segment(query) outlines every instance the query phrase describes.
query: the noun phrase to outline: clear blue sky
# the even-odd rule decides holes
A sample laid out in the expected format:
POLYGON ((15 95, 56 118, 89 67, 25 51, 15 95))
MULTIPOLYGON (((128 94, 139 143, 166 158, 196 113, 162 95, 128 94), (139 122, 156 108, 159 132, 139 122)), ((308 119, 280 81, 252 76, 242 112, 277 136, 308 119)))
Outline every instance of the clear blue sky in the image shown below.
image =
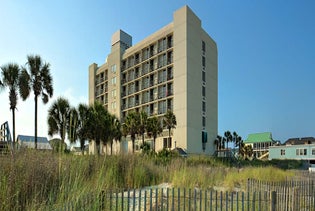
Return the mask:
MULTIPOLYGON (((134 44, 172 21, 174 11, 187 4, 202 21, 202 26, 216 42, 218 47, 219 95, 219 133, 223 134, 226 130, 237 131, 244 139, 250 133, 271 131, 274 139, 284 141, 291 137, 315 136, 315 91, 314 87, 315 69, 315 1, 311 0, 274 0, 254 1, 250 0, 238 1, 217 0, 197 1, 172 1, 168 0, 150 1, 126 1, 119 0, 111 1, 58 0, 54 1, 38 0, 21 0, 17 1, 0 0, 0 66, 10 62, 25 64, 27 54, 38 54, 51 65, 55 90, 54 97, 48 105, 39 104, 39 136, 47 136, 47 110, 51 102, 59 96, 67 97, 73 106, 88 100, 88 66, 94 62, 102 64, 110 50, 111 35, 120 28, 132 35, 134 44)), ((26 102, 19 100, 16 118, 17 134, 34 135, 34 101, 32 95, 26 102)), ((8 90, 0 92, 0 122, 9 121, 11 127, 11 114, 8 101, 8 90)))

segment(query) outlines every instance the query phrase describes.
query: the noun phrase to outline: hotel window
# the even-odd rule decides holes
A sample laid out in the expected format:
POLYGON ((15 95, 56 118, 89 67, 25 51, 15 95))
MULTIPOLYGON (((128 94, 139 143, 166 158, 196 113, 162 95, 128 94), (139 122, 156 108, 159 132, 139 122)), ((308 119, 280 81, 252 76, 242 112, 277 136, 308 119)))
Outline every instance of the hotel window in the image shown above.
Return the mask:
POLYGON ((166 100, 164 101, 160 101, 158 104, 158 113, 161 114, 166 112, 167 105, 167 101, 166 100))
POLYGON ((171 148, 172 146, 172 137, 168 138, 163 138, 163 148, 171 148))
POLYGON ((114 85, 116 85, 116 77, 113 77, 111 80, 111 84, 114 85))
POLYGON ((115 64, 111 66, 111 71, 112 73, 116 73, 116 64, 115 64))
POLYGON ((202 96, 205 97, 206 95, 206 90, 205 86, 202 86, 202 96))
POLYGON ((111 103, 111 107, 113 110, 116 109, 116 102, 115 101, 111 103))
POLYGON ((116 89, 112 90, 111 95, 112 93, 112 98, 115 98, 116 96, 116 89))
POLYGON ((202 127, 206 127, 206 117, 204 115, 202 118, 202 127))
POLYGON ((285 149, 281 149, 281 155, 285 155, 285 149))
POLYGON ((312 148, 312 155, 315 155, 315 148, 312 148))
POLYGON ((205 71, 202 71, 202 81, 205 82, 206 82, 206 75, 205 71))
POLYGON ((206 45, 204 41, 202 41, 202 52, 205 53, 206 49, 206 45))
POLYGON ((206 61, 204 60, 206 60, 205 57, 206 56, 202 56, 202 66, 205 67, 206 65, 206 61))

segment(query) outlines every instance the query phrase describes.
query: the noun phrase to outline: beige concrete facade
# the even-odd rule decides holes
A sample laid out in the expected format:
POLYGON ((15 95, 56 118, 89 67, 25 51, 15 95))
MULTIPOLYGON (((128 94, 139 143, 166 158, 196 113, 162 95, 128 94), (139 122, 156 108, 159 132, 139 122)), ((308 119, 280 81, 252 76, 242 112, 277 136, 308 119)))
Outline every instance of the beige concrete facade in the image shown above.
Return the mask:
MULTIPOLYGON (((167 142, 168 133, 166 129, 156 140, 156 150, 158 151, 164 148, 170 148, 181 147, 189 153, 198 154, 212 154, 214 150, 214 141, 217 135, 218 119, 218 77, 217 48, 216 44, 208 34, 201 28, 201 21, 191 10, 187 5, 174 12, 172 22, 133 46, 131 36, 120 30, 113 35, 111 52, 103 65, 91 64, 89 68, 89 103, 96 101, 102 102, 107 109, 123 121, 124 117, 131 111, 146 111, 149 117, 155 115, 162 118, 169 108, 173 111, 177 120, 176 129, 172 130, 172 142, 167 142), (207 135, 207 142, 202 143, 202 133, 207 135)), ((131 151, 131 142, 127 140, 116 146, 116 153, 131 151)), ((146 136, 146 141, 153 141, 146 136)))

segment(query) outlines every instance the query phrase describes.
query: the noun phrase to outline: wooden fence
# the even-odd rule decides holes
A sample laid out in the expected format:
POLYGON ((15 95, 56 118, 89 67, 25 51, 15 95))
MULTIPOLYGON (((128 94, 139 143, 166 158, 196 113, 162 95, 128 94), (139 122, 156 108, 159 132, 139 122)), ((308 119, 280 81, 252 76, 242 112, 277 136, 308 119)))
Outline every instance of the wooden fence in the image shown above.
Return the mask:
POLYGON ((247 192, 251 192, 260 191, 266 192, 270 194, 274 191, 276 200, 275 206, 276 210, 294 211, 301 210, 315 210, 315 186, 314 177, 308 177, 310 178, 305 178, 301 180, 290 180, 279 182, 271 182, 261 181, 253 179, 248 180, 247 188, 247 192))
POLYGON ((214 211, 226 211, 230 210, 241 211, 263 211, 267 210, 276 211, 297 211, 302 210, 315 211, 315 191, 314 182, 315 178, 311 178, 307 179, 303 178, 302 180, 293 180, 282 182, 269 182, 252 179, 248 179, 246 191, 242 192, 227 192, 211 190, 190 189, 180 188, 152 188, 125 190, 107 190, 97 194, 93 193, 86 196, 81 196, 70 202, 61 204, 54 204, 49 207, 49 210, 113 210, 118 211, 122 210, 133 211, 137 210, 168 211, 192 211, 203 211, 207 210, 214 211))
POLYGON ((63 205, 54 205, 51 209, 64 210, 125 210, 129 211, 140 210, 153 210, 158 211, 171 210, 188 211, 192 210, 197 211, 209 210, 212 211, 235 210, 246 211, 255 210, 259 211, 268 210, 275 210, 275 204, 271 203, 276 201, 268 192, 255 192, 251 193, 239 192, 223 192, 193 189, 166 188, 164 189, 154 189, 117 191, 104 191, 97 195, 93 194, 79 199, 63 205))

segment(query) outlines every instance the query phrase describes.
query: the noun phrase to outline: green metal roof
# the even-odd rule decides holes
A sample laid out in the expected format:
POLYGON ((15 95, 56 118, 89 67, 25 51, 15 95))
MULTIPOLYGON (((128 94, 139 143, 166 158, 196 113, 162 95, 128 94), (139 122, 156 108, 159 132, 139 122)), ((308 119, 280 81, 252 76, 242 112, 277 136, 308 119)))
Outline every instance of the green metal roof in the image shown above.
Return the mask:
POLYGON ((249 134, 247 139, 243 142, 246 143, 255 143, 268 142, 272 142, 273 140, 272 141, 272 136, 271 132, 263 132, 265 133, 261 133, 249 134))

